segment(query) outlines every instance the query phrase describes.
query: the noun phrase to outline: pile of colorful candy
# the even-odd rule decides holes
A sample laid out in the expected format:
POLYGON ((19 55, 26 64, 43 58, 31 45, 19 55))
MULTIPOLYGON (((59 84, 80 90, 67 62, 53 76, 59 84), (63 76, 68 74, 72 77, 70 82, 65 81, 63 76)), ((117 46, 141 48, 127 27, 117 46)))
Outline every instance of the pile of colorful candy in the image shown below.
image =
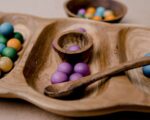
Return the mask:
POLYGON ((21 33, 17 32, 14 32, 14 28, 12 24, 7 22, 6 22, 0 25, 0 73, 5 73, 10 71, 13 67, 13 63, 17 58, 17 52, 21 50, 23 41, 24 41, 24 39, 21 33))
POLYGON ((80 63, 75 64, 74 66, 67 62, 62 62, 64 63, 61 63, 58 67, 57 71, 52 75, 51 79, 51 83, 54 84, 65 82, 70 81, 77 80, 90 74, 90 70, 87 64, 82 62, 80 63))
MULTIPOLYGON (((54 84, 60 83, 64 82, 69 81, 77 80, 90 74, 90 70, 88 65, 87 64, 82 62, 78 63, 77 63, 74 65, 71 64, 67 62, 62 62, 64 63, 61 63, 58 67, 56 72, 52 75, 51 79, 51 83, 54 84)), ((80 50, 80 47, 77 45, 71 45, 73 46, 69 46, 68 49, 70 51, 76 51, 80 50)))
POLYGON ((109 9, 105 9, 104 7, 93 8, 95 7, 90 7, 86 9, 83 8, 78 11, 77 15, 82 18, 90 19, 98 21, 106 20, 104 21, 114 20, 116 17, 113 11, 109 9))

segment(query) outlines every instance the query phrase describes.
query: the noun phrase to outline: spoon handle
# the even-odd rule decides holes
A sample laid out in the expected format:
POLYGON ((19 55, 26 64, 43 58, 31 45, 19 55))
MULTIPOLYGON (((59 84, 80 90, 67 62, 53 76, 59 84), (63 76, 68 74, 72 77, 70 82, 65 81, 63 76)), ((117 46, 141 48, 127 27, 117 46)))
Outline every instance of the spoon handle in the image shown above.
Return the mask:
POLYGON ((77 86, 75 87, 79 86, 77 87, 82 86, 86 86, 99 80, 103 79, 103 78, 112 76, 125 71, 136 68, 150 64, 150 57, 147 56, 147 57, 140 58, 135 60, 129 61, 126 62, 114 67, 108 69, 108 70, 101 73, 99 72, 95 74, 88 76, 84 78, 79 81, 77 81, 75 86, 73 87, 77 86))

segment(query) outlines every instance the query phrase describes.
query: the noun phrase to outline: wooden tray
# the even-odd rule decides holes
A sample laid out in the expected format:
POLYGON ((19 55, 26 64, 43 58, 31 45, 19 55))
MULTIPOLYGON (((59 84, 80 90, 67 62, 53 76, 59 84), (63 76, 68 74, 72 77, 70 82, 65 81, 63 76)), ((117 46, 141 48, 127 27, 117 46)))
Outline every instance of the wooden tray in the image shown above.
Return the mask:
POLYGON ((112 25, 104 23, 78 19, 44 19, 27 15, 16 14, 12 14, 0 13, 0 18, 1 22, 6 21, 11 22, 15 26, 15 30, 23 33, 26 41, 25 42, 22 50, 19 54, 19 59, 16 61, 15 66, 12 71, 7 74, 7 75, 0 79, 0 97, 11 98, 19 98, 27 101, 47 111, 61 115, 68 116, 76 117, 83 116, 93 116, 106 114, 119 111, 135 111, 150 112, 150 84, 149 80, 143 76, 141 72, 141 68, 128 71, 127 74, 131 79, 129 79, 125 74, 121 74, 117 76, 111 78, 110 80, 106 81, 97 82, 91 85, 85 90, 85 94, 82 98, 78 99, 70 100, 60 100, 48 97, 43 94, 44 88, 51 83, 49 81, 52 74, 56 69, 61 60, 57 53, 53 49, 51 45, 52 41, 62 32, 75 29, 82 27, 86 29, 88 33, 92 36, 94 46, 93 55, 91 59, 90 67, 92 72, 92 74, 97 72, 106 70, 110 67, 115 66, 125 61, 135 59, 145 55, 145 53, 150 52, 150 46, 149 48, 150 40, 150 29, 135 26, 123 25, 112 25))

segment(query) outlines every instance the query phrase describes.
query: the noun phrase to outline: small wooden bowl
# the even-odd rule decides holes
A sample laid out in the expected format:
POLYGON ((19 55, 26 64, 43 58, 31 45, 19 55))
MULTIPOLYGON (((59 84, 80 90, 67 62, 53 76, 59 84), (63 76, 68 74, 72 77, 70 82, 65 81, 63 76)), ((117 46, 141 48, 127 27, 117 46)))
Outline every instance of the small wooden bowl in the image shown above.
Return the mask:
POLYGON ((102 21, 110 23, 117 23, 121 21, 124 16, 125 16, 127 12, 127 8, 124 4, 117 1, 111 0, 68 0, 64 5, 65 12, 66 12, 69 17, 74 17, 79 18, 79 16, 77 16, 77 13, 79 9, 84 8, 93 7, 97 8, 97 7, 101 6, 107 9, 112 9, 110 10, 114 11, 116 17, 112 20, 102 20, 102 21))
POLYGON ((53 46, 54 48, 59 54, 63 60, 68 61, 72 63, 81 62, 81 61, 88 62, 89 59, 91 54, 93 44, 92 42, 92 38, 88 35, 89 34, 85 32, 81 32, 76 30, 69 30, 71 31, 64 32, 59 35, 53 42, 53 46), (78 45, 80 48, 80 50, 74 51, 70 51, 69 52, 68 47, 71 46, 74 45, 78 45))

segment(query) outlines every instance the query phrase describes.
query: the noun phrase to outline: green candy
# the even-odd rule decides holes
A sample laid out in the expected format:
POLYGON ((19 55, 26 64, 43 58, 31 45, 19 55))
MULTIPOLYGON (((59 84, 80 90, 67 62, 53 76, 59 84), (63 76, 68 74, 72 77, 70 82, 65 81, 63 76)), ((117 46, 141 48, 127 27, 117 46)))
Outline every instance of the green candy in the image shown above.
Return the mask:
POLYGON ((0 43, 5 44, 6 46, 7 40, 4 36, 0 34, 0 43))
POLYGON ((18 39, 18 41, 19 39, 22 44, 24 41, 24 39, 21 33, 17 32, 14 33, 14 38, 18 39))
POLYGON ((9 47, 5 47, 7 48, 4 48, 2 52, 2 56, 4 56, 8 57, 13 60, 15 60, 17 56, 17 51, 13 48, 9 47))

